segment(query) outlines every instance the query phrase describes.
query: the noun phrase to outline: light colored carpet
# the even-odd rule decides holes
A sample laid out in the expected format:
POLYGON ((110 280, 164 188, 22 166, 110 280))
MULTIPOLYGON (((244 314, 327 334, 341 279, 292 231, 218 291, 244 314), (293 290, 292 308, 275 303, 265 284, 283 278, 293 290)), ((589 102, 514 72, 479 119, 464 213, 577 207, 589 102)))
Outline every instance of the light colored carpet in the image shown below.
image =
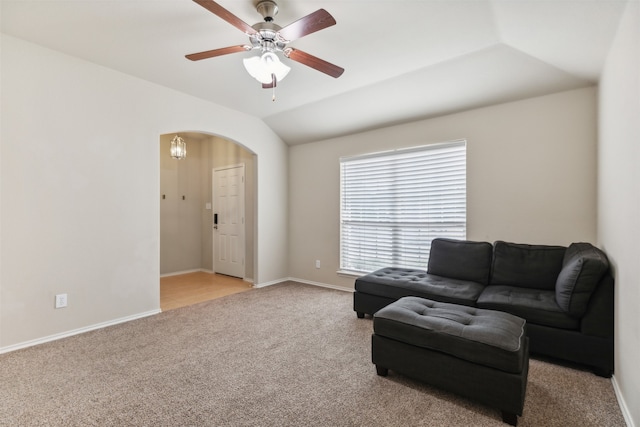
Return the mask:
MULTIPOLYGON (((289 282, 237 294, 7 354, 0 355, 0 425, 7 426, 504 426, 499 411, 455 396, 390 372, 389 377, 378 377, 370 359, 371 318, 357 319, 352 309, 353 294, 289 282)), ((590 373, 531 359, 524 415, 519 420, 519 426, 625 426, 610 381, 590 373)))

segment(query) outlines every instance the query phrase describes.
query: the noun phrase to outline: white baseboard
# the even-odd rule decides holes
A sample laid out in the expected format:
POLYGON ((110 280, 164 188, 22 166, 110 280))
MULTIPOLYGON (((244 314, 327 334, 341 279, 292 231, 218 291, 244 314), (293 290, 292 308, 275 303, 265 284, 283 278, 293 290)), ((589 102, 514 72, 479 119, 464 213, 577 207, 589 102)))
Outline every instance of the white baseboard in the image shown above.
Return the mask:
POLYGON ((191 273, 200 272, 204 272, 213 273, 213 271, 202 269, 198 268, 200 269, 193 269, 168 273, 162 274, 160 276, 161 278, 187 274, 191 273))
MULTIPOLYGON (((181 275, 198 272, 203 272, 211 274, 216 274, 216 272, 212 270, 200 268, 201 269, 193 269, 187 270, 168 273, 162 274, 160 276, 161 278, 174 276, 181 275)), ((253 278, 244 277, 241 279, 249 283, 253 283, 253 278)))
POLYGON ((353 293, 354 289, 351 288, 347 288, 335 285, 318 282, 311 281, 303 279, 295 278, 288 278, 287 280, 298 282, 310 285, 338 290, 353 293))
POLYGON ((25 348, 65 338, 98 329, 107 327, 154 315, 161 313, 161 310, 154 310, 150 311, 108 321, 69 331, 40 338, 0 348, 0 354, 6 353, 25 348))
POLYGON ((349 292, 354 292, 354 290, 352 289, 324 283, 311 281, 292 277, 287 278, 279 279, 272 281, 253 285, 254 288, 261 288, 289 281, 291 281, 320 287, 327 288, 349 292))
POLYGON ((257 283, 253 283, 253 287, 256 288, 261 288, 269 286, 274 285, 285 282, 289 279, 283 278, 285 279, 278 279, 273 281, 261 283, 255 284, 257 283))
POLYGON ((614 374, 611 379, 614 391, 624 419, 628 427, 636 427, 634 422, 632 418, 627 404, 622 394, 614 374))

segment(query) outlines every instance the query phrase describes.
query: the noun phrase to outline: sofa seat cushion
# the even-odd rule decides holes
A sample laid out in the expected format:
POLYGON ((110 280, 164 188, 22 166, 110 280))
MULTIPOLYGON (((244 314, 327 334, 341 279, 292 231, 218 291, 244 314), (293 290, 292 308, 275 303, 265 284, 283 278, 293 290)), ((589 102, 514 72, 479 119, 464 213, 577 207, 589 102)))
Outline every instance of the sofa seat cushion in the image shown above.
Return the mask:
POLYGON ((477 306, 481 308, 503 311, 524 318, 530 323, 564 329, 577 330, 581 321, 570 316, 560 308, 556 302, 555 295, 555 291, 551 291, 505 286, 489 286, 484 289, 477 302, 477 306))
POLYGON ((494 256, 490 284, 549 290, 554 290, 558 276, 561 270, 566 247, 560 246, 517 244, 497 240, 494 245, 494 256))
POLYGON ((523 353, 526 336, 525 326, 526 322, 521 318, 502 312, 433 301, 415 297, 404 297, 378 311, 374 316, 374 334, 419 347, 437 351, 484 366, 489 366, 507 372, 522 373, 524 357, 523 353))
POLYGON ((493 253, 493 247, 490 243, 439 238, 432 239, 428 265, 427 273, 440 276, 461 280, 471 281, 480 283, 484 285, 488 285, 493 253))
POLYGON ((445 302, 473 306, 483 290, 484 286, 476 282, 453 279, 429 274, 424 270, 393 267, 387 267, 368 274, 355 280, 355 291, 396 299, 408 296, 415 296, 445 302))
POLYGON ((609 268, 609 264, 606 256, 602 251, 588 243, 573 243, 568 248, 563 259, 563 266, 556 283, 556 301, 563 310, 575 317, 582 317, 586 311, 591 296, 599 282, 609 268))

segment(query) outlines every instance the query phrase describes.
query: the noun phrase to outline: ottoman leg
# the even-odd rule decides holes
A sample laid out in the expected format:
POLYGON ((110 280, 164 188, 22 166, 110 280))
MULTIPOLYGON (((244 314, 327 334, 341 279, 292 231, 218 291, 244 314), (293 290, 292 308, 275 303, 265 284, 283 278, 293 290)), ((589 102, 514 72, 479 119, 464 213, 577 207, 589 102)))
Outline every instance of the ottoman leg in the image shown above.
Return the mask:
POLYGON ((388 375, 388 368, 385 368, 378 365, 376 365, 376 369, 377 375, 385 377, 388 375))
POLYGON ((363 312, 356 312, 357 316, 357 318, 363 318, 365 317, 365 313, 363 312))
POLYGON ((517 420, 518 422, 517 415, 514 413, 504 411, 502 411, 502 421, 513 426, 517 426, 517 420))

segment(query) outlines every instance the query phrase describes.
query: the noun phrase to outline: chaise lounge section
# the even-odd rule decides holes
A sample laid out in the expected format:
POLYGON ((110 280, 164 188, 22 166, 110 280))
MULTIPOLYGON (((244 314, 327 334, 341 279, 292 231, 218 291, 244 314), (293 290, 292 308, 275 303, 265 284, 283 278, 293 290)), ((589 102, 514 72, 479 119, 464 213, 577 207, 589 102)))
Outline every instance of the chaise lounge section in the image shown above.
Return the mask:
POLYGON ((614 296, 614 284, 606 255, 599 249, 588 243, 573 243, 567 247, 561 246, 519 244, 500 241, 494 243, 440 239, 433 239, 427 270, 387 267, 358 278, 355 283, 354 308, 358 316, 372 315, 382 308, 403 297, 414 296, 436 301, 505 312, 526 319, 531 353, 587 366, 600 376, 609 377, 613 374, 614 296))

